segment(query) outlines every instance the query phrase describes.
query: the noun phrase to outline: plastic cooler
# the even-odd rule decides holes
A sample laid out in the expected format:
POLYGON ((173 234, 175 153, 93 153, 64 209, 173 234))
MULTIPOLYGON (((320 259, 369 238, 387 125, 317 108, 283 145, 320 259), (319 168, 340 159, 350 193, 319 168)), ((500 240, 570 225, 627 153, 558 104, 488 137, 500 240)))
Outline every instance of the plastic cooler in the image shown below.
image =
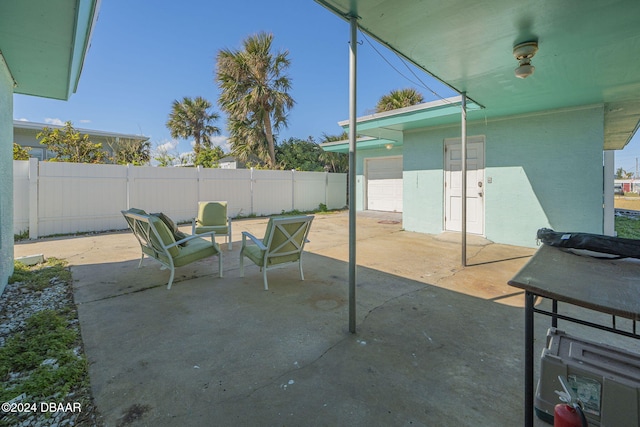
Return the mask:
POLYGON ((547 335, 547 344, 542 353, 540 375, 535 398, 535 413, 539 418, 553 425, 554 406, 561 402, 555 391, 561 391, 562 387, 557 376, 564 377, 583 403, 583 408, 590 426, 609 427, 639 427, 640 393, 640 355, 610 346, 584 340, 574 337, 554 328, 550 328, 547 335))

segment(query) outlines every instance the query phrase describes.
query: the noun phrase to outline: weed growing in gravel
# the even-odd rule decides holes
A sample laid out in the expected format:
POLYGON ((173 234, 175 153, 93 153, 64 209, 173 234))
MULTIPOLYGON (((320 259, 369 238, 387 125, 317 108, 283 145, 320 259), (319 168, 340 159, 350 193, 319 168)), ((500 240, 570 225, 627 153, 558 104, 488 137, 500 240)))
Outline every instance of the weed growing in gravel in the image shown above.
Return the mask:
POLYGON ((87 368, 85 359, 78 355, 74 350, 79 339, 77 330, 68 328, 69 320, 68 313, 61 313, 51 310, 44 310, 33 315, 26 322, 24 330, 8 339, 4 347, 0 348, 0 379, 2 383, 0 387, 0 401, 7 401, 23 393, 34 398, 44 398, 60 393, 64 396, 87 378, 87 368))
POLYGON ((20 282, 30 290, 37 291, 48 287, 53 279, 63 282, 69 282, 71 279, 71 273, 67 266, 67 262, 56 258, 48 258, 46 263, 32 267, 27 266, 19 262, 15 262, 14 267, 14 273, 9 279, 9 283, 20 282))
MULTIPOLYGON (((70 299, 69 303, 57 309, 45 309, 35 313, 25 320, 24 326, 7 338, 0 350, 0 401, 5 402, 23 394, 29 399, 43 399, 55 396, 63 400, 67 394, 82 387, 88 387, 88 366, 82 350, 82 345, 75 307, 70 299)), ((15 274, 9 279, 9 283, 21 282, 26 292, 41 292, 49 286, 63 282, 70 283, 71 274, 64 260, 50 258, 45 264, 29 267, 16 262, 14 266, 15 274)))

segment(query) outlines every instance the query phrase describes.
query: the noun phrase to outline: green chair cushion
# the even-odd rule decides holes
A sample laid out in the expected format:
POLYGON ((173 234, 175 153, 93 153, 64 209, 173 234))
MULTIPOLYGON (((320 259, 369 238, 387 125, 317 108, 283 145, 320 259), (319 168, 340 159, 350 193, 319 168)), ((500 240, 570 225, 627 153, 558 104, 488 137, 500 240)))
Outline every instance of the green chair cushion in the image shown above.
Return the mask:
MULTIPOLYGON (((175 242, 183 239, 188 236, 179 230, 177 226, 173 221, 173 220, 163 213, 161 212, 159 213, 152 213, 149 215, 155 216, 161 219, 174 236, 175 242)), ((184 244, 180 244, 180 246, 184 246, 184 244)))
POLYGON ((198 210, 197 225, 200 226, 227 226, 227 202, 200 202, 198 210))
POLYGON ((214 246, 211 241, 204 238, 194 238, 196 239, 189 240, 184 247, 180 249, 180 254, 174 258, 174 266, 178 267, 186 265, 196 261, 219 253, 217 246, 214 246))
POLYGON ((142 215, 147 215, 145 211, 141 209, 133 208, 131 208, 127 210, 127 212, 142 215))
POLYGON ((218 235, 227 235, 229 231, 229 227, 225 226, 196 226, 195 230, 195 234, 201 234, 207 232, 213 231, 218 235))
MULTIPOLYGON (((152 223, 158 232, 160 238, 165 246, 171 245, 176 241, 173 235, 169 229, 166 225, 159 217, 150 214, 149 218, 149 222, 152 223)), ((180 252, 180 248, 175 246, 168 249, 170 255, 174 258, 178 256, 180 252)), ((153 240, 157 238, 152 234, 151 239, 153 240)))
MULTIPOLYGON (((274 228, 274 235, 271 244, 271 248, 277 248, 289 239, 277 228, 274 228)), ((297 223, 283 224, 282 226, 287 232, 290 236, 294 233, 300 228, 300 224, 297 223)), ((284 253, 293 251, 297 251, 298 248, 291 242, 289 242, 279 249, 275 254, 280 253, 284 253)), ((300 245, 302 244, 302 240, 305 234, 301 232, 295 236, 295 241, 300 245)))
POLYGON ((257 245, 246 245, 243 250, 243 254, 249 258, 253 262, 258 266, 263 267, 263 264, 265 251, 260 249, 257 245))

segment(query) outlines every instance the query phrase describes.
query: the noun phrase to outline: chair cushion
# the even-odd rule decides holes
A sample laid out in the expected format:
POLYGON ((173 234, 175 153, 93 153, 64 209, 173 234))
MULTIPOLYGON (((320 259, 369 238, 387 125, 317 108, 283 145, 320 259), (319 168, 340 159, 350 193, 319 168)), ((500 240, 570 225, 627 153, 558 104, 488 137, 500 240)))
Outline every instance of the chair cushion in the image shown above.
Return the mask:
POLYGON ((131 213, 142 215, 147 215, 145 211, 141 209, 133 208, 131 208, 126 211, 126 212, 131 213))
MULTIPOLYGON (((255 264, 260 267, 264 267, 264 259, 265 251, 261 250, 258 246, 254 245, 246 245, 242 253, 248 258, 255 264)), ((271 256, 267 259, 267 263, 266 267, 268 267, 282 263, 298 261, 301 255, 298 251, 298 253, 282 256, 271 256)))
MULTIPOLYGON (((160 238, 165 246, 171 245, 176 241, 173 235, 163 221, 158 217, 150 214, 149 218, 149 222, 153 224, 157 231, 160 238)), ((175 246, 168 249, 171 256, 175 258, 179 255, 180 249, 176 246, 175 246)), ((156 239, 152 232, 151 239, 154 240, 156 239)))
POLYGON ((174 266, 178 267, 183 266, 198 260, 214 255, 219 254, 219 250, 217 245, 213 245, 211 241, 203 238, 197 238, 187 241, 185 247, 181 248, 179 256, 174 257, 174 266))
POLYGON ((262 240, 263 244, 265 244, 266 245, 269 240, 269 239, 273 225, 272 227, 274 217, 273 217, 269 219, 266 229, 265 234, 262 240))
POLYGON ((252 262, 261 267, 263 267, 263 263, 264 259, 265 251, 260 249, 257 245, 246 245, 243 250, 243 254, 251 260, 252 262))
POLYGON ((201 234, 207 232, 213 231, 218 235, 227 235, 229 232, 229 227, 225 226, 196 226, 195 230, 195 234, 201 234))
POLYGON ((197 225, 202 226, 227 226, 227 202, 200 202, 199 204, 197 225))
MULTIPOLYGON (((275 228, 273 232, 274 233, 272 241, 270 246, 272 250, 276 249, 281 245, 288 240, 288 237, 283 234, 281 230, 275 228)), ((283 227, 289 235, 293 235, 296 231, 300 229, 301 225, 300 223, 292 223, 288 224, 281 225, 282 229, 283 227)), ((293 251, 297 251, 299 249, 292 242, 288 242, 278 250, 276 254, 279 253, 284 253, 293 251)), ((300 231, 295 235, 294 239, 300 246, 304 237, 304 232, 300 231)))
MULTIPOLYGON (((173 220, 163 213, 161 212, 159 213, 153 213, 149 214, 157 217, 161 219, 173 235, 175 240, 178 241, 183 239, 188 236, 179 230, 177 226, 173 221, 173 220)), ((184 244, 180 244, 180 246, 184 246, 184 244)))

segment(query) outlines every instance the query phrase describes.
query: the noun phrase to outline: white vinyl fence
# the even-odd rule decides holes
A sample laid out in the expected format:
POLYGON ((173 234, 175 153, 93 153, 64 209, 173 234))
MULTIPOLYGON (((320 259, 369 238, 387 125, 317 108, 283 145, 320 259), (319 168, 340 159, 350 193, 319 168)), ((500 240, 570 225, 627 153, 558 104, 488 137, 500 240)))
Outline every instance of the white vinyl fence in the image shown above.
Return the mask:
POLYGON ((277 171, 245 169, 174 168, 44 162, 31 159, 27 161, 14 161, 14 233, 18 234, 28 230, 30 238, 59 234, 126 229, 126 222, 119 211, 133 207, 143 209, 148 212, 163 212, 177 222, 189 221, 197 214, 197 201, 214 200, 228 201, 229 216, 270 215, 294 210, 305 211, 317 209, 321 203, 329 209, 344 208, 347 203, 347 174, 316 172, 277 171))

